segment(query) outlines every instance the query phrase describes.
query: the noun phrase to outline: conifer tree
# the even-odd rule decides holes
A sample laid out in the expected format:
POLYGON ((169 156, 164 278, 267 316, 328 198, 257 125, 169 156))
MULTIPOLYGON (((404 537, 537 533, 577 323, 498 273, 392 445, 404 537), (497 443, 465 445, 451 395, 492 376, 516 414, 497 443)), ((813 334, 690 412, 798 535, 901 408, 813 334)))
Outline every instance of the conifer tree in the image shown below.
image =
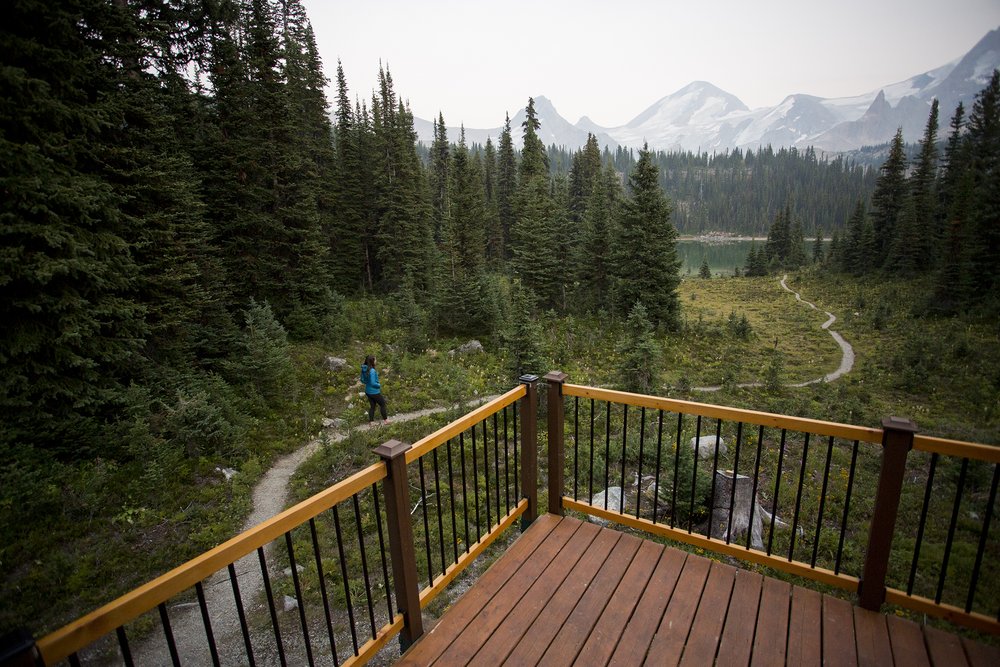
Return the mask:
POLYGON ((902 129, 898 129, 892 141, 888 158, 881 168, 872 199, 872 220, 875 237, 875 251, 874 262, 877 267, 884 266, 897 230, 898 222, 903 210, 908 192, 905 176, 906 160, 903 145, 902 129))
POLYGON ((431 155, 430 162, 429 181, 431 193, 431 203, 434 219, 434 237, 437 242, 441 242, 443 230, 450 224, 448 218, 450 208, 449 185, 449 174, 451 159, 446 127, 443 117, 443 113, 439 112, 439 116, 434 122, 434 136, 430 151, 431 155))
POLYGON ((122 198, 104 179, 114 122, 118 119, 115 64, 99 49, 109 15, 94 5, 73 6, 62 3, 16 3, 6 8, 0 42, 0 91, 5 102, 0 109, 0 182, 5 196, 0 200, 0 235, 4 252, 0 261, 0 351, 4 371, 0 376, 0 447, 6 454, 13 443, 31 444, 70 456, 86 455, 99 442, 93 437, 99 424, 119 399, 146 332, 142 308, 136 297, 138 270, 127 239, 134 236, 133 221, 121 212, 122 198))
POLYGON ((338 60, 337 71, 337 98, 336 121, 333 131, 336 155, 333 191, 336 204, 330 232, 331 264, 331 280, 335 289, 346 294, 355 293, 363 284, 372 289, 370 267, 366 259, 372 254, 366 229, 366 212, 368 208, 363 183, 366 161, 362 153, 362 146, 365 142, 366 123, 359 110, 357 114, 353 112, 342 64, 338 60))
POLYGON ((496 198, 499 223, 502 233, 503 258, 507 259, 511 257, 509 242, 515 218, 515 201, 517 189, 517 164, 512 141, 509 115, 506 115, 503 129, 500 136, 497 157, 496 198))
POLYGON ((537 133, 539 125, 534 109, 533 100, 529 99, 524 123, 524 144, 521 154, 518 179, 519 183, 516 200, 516 216, 511 232, 512 268, 527 289, 536 294, 542 307, 554 307, 559 301, 561 268, 559 264, 557 231, 554 226, 557 210, 551 194, 546 153, 537 133))
POLYGON ((588 200, 582 225, 582 237, 575 263, 574 275, 579 285, 579 302, 582 310, 596 311, 610 306, 610 294, 613 270, 613 241, 617 235, 614 227, 618 206, 622 198, 621 181, 613 166, 609 163, 605 167, 588 200))
POLYGON ((637 163, 629 178, 629 194, 618 209, 617 222, 617 237, 615 245, 616 310, 623 315, 636 301, 641 301, 647 309, 650 320, 656 325, 675 330, 680 324, 680 306, 677 292, 681 262, 676 251, 676 230, 670 221, 671 207, 658 182, 658 171, 648 147, 644 146, 637 163))
MULTIPOLYGON (((484 227, 486 231, 486 252, 487 260, 492 267, 500 268, 505 260, 505 236, 503 227, 500 219, 498 193, 498 175, 497 154, 490 138, 488 138, 484 149, 481 168, 483 176, 483 184, 485 201, 484 220, 484 227)), ((476 159, 480 157, 477 152, 476 159)))
POLYGON ((987 302, 993 312, 1000 308, 998 293, 1000 289, 1000 211, 1000 70, 994 70, 987 86, 976 96, 968 121, 969 162, 973 192, 970 210, 971 235, 966 238, 971 246, 971 266, 973 278, 973 293, 979 299, 987 302))
POLYGON ((937 180, 937 138, 939 107, 936 97, 932 102, 925 131, 920 146, 920 152, 910 182, 914 216, 913 225, 914 261, 926 270, 935 263, 938 254, 937 249, 941 240, 937 202, 936 184, 937 180))

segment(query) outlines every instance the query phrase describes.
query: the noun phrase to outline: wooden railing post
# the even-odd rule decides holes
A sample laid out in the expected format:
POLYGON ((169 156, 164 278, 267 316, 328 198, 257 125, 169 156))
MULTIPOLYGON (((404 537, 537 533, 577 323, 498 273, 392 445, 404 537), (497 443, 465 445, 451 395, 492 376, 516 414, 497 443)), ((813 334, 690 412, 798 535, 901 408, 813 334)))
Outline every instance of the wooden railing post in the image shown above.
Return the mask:
POLYGON ((387 468, 387 476, 383 481, 383 495, 385 500, 394 588, 398 610, 404 616, 404 626, 400 636, 401 653, 423 634, 413 530, 409 506, 409 491, 405 453, 412 445, 391 439, 378 447, 373 451, 382 458, 387 468))
POLYGON ((538 376, 528 374, 520 376, 520 382, 526 386, 526 395, 520 399, 520 409, 521 467, 520 476, 522 497, 528 500, 528 506, 521 518, 521 530, 525 530, 537 517, 538 512, 537 505, 537 390, 538 376))
POLYGON ((908 452, 912 447, 914 435, 918 429, 913 422, 904 418, 888 417, 883 420, 882 455, 880 473, 865 559, 858 591, 860 607, 878 611, 885 599, 886 591, 885 582, 908 452))
POLYGON ((568 374, 560 371, 552 371, 543 378, 548 387, 547 404, 547 424, 548 432, 547 436, 548 452, 548 510, 550 514, 563 515, 562 500, 564 484, 564 417, 565 410, 562 389, 568 374))

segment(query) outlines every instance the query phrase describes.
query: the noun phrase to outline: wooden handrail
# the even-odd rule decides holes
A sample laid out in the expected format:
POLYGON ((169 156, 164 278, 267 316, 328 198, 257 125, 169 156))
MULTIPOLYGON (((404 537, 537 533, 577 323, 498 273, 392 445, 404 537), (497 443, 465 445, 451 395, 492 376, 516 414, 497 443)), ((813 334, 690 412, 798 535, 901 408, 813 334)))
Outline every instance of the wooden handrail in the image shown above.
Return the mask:
POLYGON ((619 391, 576 385, 567 383, 563 385, 563 395, 568 396, 575 396, 667 411, 735 421, 816 434, 879 444, 883 438, 881 429, 870 428, 825 421, 794 417, 776 414, 680 400, 655 397, 619 391))
POLYGON ((526 391, 524 385, 520 385, 495 399, 477 408, 435 432, 417 441, 406 453, 406 464, 411 463, 489 416, 503 409, 525 395, 526 391))
POLYGON ((979 444, 922 435, 914 435, 913 444, 913 449, 950 456, 973 459, 995 464, 1000 464, 1000 446, 979 444))
POLYGON ((37 643, 46 664, 54 664, 190 587, 346 499, 386 477, 386 466, 382 463, 377 463, 357 473, 178 567, 42 638, 37 643))

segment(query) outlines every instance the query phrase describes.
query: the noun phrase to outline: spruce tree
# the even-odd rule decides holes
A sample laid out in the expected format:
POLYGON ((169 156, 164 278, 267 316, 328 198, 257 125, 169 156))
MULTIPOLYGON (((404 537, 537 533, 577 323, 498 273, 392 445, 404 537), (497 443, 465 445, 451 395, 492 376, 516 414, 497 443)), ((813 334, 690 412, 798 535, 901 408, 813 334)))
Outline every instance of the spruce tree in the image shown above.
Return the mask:
POLYGON ((638 301, 643 302, 654 325, 676 330, 680 322, 680 305, 677 291, 680 281, 680 262, 676 250, 677 232, 670 220, 671 207, 659 184, 658 171, 647 145, 643 147, 637 163, 629 178, 629 194, 618 209, 617 222, 617 237, 615 245, 616 311, 623 315, 638 301))
POLYGON ((881 168, 872 199, 872 220, 875 237, 875 255, 873 259, 876 267, 882 267, 885 263, 897 230, 898 222, 903 210, 908 192, 905 176, 906 160, 903 145, 902 129, 898 129, 892 141, 888 158, 881 168))
POLYGON ((596 311, 609 308, 613 269, 613 241, 616 237, 615 225, 616 211, 622 197, 621 181, 613 166, 609 163, 605 167, 588 200, 583 221, 582 237, 575 263, 574 274, 579 285, 579 299, 581 310, 596 311))
POLYGON ((450 181, 449 174, 451 163, 450 151, 443 114, 439 112, 439 116, 434 122, 434 135, 432 144, 430 148, 430 169, 428 178, 431 194, 431 203, 434 219, 434 239, 440 243, 443 231, 450 224, 448 219, 450 207, 449 188, 450 181))
POLYGON ((6 454, 14 443, 36 445, 66 456, 108 455, 94 436, 99 425, 120 399, 146 332, 143 309, 136 294, 139 271, 127 239, 135 237, 134 220, 122 212, 123 198, 107 181, 106 167, 119 114, 116 64, 101 51, 100 39, 116 26, 106 24, 110 16, 92 3, 16 3, 6 8, 0 39, 0 92, 5 102, 0 109, 0 180, 4 194, 0 206, 0 233, 4 250, 0 264, 0 352, 4 371, 0 377, 0 408, 5 416, 0 427, 0 444, 6 454))
POLYGON ((987 86, 976 96, 968 121, 969 164, 972 184, 972 199, 970 209, 970 234, 967 238, 971 246, 971 266, 973 278, 973 293, 979 300, 987 302, 993 313, 1000 307, 1000 299, 997 295, 1000 288, 1000 70, 994 70, 987 86))
POLYGON ((938 199, 936 191, 938 160, 937 138, 939 107, 936 97, 932 102, 924 134, 920 146, 920 152, 910 182, 915 217, 913 223, 915 262, 926 270, 934 264, 937 258, 939 245, 942 238, 937 207, 938 199))
POLYGON ((497 209, 502 238, 503 257, 507 259, 511 257, 509 241, 515 218, 517 183, 517 163, 512 141, 509 115, 506 115, 503 129, 500 136, 497 156, 496 193, 497 209))

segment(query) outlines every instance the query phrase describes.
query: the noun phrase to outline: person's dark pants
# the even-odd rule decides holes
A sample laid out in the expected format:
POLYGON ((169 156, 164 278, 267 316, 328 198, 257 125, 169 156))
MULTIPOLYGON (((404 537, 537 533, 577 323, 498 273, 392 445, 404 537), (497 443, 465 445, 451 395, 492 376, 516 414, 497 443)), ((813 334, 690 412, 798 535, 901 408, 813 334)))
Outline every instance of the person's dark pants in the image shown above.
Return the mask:
POLYGON ((376 405, 379 406, 383 421, 387 419, 387 408, 385 399, 382 394, 366 394, 370 404, 368 415, 369 423, 374 417, 376 405))

